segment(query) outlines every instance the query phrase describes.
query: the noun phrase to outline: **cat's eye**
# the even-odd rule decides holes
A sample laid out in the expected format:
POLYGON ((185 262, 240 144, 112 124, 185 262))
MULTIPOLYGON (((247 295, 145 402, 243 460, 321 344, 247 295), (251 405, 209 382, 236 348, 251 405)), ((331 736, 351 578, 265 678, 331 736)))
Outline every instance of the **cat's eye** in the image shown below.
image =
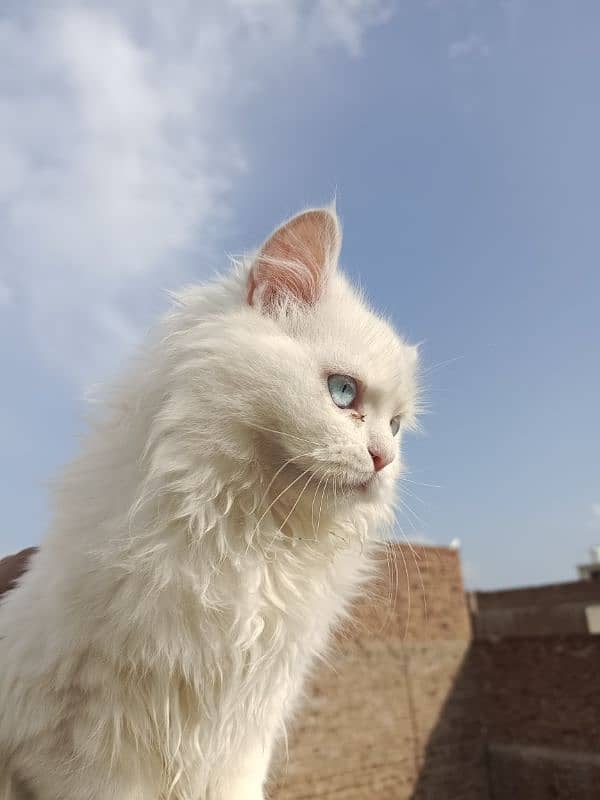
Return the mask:
POLYGON ((338 407, 343 409, 351 407, 357 396, 357 383, 352 377, 338 374, 334 374, 329 376, 327 380, 329 391, 333 401, 338 407))
POLYGON ((393 417, 390 421, 390 425, 391 431, 393 436, 396 436, 400 428, 401 418, 401 414, 393 417))

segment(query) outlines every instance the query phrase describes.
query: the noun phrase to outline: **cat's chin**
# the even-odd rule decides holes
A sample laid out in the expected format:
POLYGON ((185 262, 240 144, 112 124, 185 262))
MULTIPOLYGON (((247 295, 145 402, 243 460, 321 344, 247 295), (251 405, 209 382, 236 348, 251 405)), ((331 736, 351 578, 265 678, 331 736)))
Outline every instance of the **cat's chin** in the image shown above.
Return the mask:
POLYGON ((366 497, 376 490, 377 480, 376 474, 374 474, 363 481, 348 481, 341 486, 345 494, 351 495, 355 495, 362 498, 366 497))

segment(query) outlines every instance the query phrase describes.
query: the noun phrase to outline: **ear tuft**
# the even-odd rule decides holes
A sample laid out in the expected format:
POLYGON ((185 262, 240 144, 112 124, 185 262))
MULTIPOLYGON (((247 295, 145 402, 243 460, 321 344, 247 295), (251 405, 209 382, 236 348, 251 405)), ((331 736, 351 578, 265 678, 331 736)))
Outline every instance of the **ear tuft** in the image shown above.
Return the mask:
POLYGON ((338 218, 333 208, 307 210, 290 219, 276 230, 261 248, 252 266, 248 282, 248 303, 268 310, 282 305, 286 299, 292 299, 307 305, 313 305, 319 300, 329 275, 336 267, 341 245, 341 232, 338 218))

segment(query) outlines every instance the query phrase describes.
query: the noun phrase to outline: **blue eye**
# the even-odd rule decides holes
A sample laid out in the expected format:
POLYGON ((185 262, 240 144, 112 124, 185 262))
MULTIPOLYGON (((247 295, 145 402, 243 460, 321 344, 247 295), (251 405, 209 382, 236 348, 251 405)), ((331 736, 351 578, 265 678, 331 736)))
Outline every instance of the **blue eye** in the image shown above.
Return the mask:
POLYGON ((356 382, 352 377, 344 375, 335 374, 328 377, 328 386, 330 394, 335 404, 341 408, 349 408, 353 403, 357 395, 357 386, 356 382))
POLYGON ((393 436, 396 436, 399 430, 401 421, 401 415, 397 415, 390 420, 390 425, 391 431, 393 436))

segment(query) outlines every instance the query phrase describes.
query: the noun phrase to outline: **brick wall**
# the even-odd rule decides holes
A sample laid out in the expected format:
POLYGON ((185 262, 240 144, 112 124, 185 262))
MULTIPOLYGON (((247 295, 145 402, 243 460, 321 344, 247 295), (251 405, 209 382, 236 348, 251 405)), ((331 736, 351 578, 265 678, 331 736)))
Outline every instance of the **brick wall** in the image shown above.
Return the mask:
POLYGON ((447 800, 487 800, 487 791, 476 682, 468 660, 470 626, 457 551, 443 548, 396 546, 391 551, 392 561, 382 564, 380 577, 365 600, 356 607, 354 624, 341 632, 335 644, 334 669, 324 666, 315 675, 302 714, 290 732, 289 758, 281 757, 271 796, 277 800, 306 800, 319 797, 340 800, 447 800))
POLYGON ((598 800, 600 781, 600 756, 595 753, 582 753, 575 751, 563 751, 555 748, 527 747, 520 745, 490 744, 488 756, 490 783, 493 787, 493 800, 598 800))
POLYGON ((478 593, 473 625, 476 637, 471 650, 470 660, 478 677, 481 711, 487 745, 487 761, 493 800, 589 800, 600 797, 600 638, 587 634, 581 620, 582 608, 598 602, 600 586, 591 582, 574 583, 497 593, 478 593))
POLYGON ((392 568, 383 563, 378 584, 356 609, 354 626, 341 632, 335 645, 334 670, 323 666, 314 677, 303 712, 291 732, 288 759, 281 759, 270 797, 276 800, 308 800, 316 797, 343 800, 587 800, 600 798, 600 641, 582 630, 582 608, 600 601, 600 584, 590 582, 475 594, 469 598, 475 637, 473 641, 457 553, 450 549, 395 547, 392 568))
POLYGON ((561 636, 573 634, 587 634, 589 625, 586 610, 591 606, 600 606, 600 582, 584 581, 548 585, 495 592, 475 592, 470 594, 470 604, 473 611, 473 627, 476 638, 530 636, 561 636))
POLYGON ((494 591, 485 591, 471 593, 476 601, 476 608, 479 613, 489 610, 510 609, 532 606, 549 608, 565 603, 577 602, 600 603, 600 581, 575 581, 561 583, 494 591))
POLYGON ((584 635, 588 633, 588 622, 586 614, 587 603, 577 602, 573 603, 563 603, 551 608, 532 606, 507 609, 490 610, 474 615, 473 626, 475 637, 479 639, 505 637, 548 637, 575 634, 584 635))
POLYGON ((417 545, 413 546, 396 544, 390 546, 387 559, 382 560, 378 578, 369 586, 367 597, 355 606, 350 634, 377 638, 416 641, 469 640, 471 636, 471 624, 462 580, 459 553, 455 549, 417 545))
POLYGON ((582 636, 556 637, 507 638, 494 641, 478 641, 473 651, 480 682, 480 699, 488 737, 490 741, 508 744, 521 743, 528 746, 556 747, 563 750, 600 753, 600 637, 582 636))

